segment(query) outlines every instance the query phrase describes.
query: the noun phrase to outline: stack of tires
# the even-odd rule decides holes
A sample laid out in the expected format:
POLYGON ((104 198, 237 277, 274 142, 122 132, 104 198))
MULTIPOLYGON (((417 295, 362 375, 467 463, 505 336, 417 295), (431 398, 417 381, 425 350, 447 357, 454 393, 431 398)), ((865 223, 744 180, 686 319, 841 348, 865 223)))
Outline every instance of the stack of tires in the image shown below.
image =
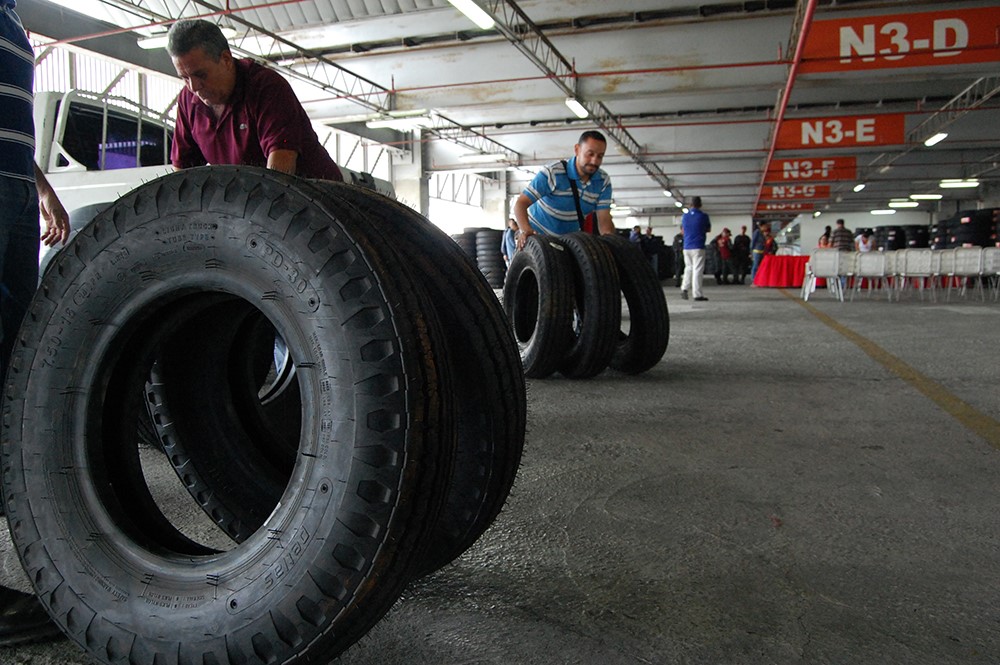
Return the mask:
POLYGON ((995 245, 996 220, 994 209, 989 209, 961 211, 949 220, 948 228, 949 247, 987 247, 995 245))
POLYGON ((364 635, 397 599, 407 582, 444 566, 468 548, 496 518, 512 486, 523 446, 526 393, 518 349, 500 304, 472 261, 444 234, 411 210, 373 192, 340 183, 316 183, 259 168, 207 167, 167 175, 126 195, 81 231, 50 265, 20 333, 5 392, 2 459, 4 498, 16 548, 36 592, 57 623, 99 662, 204 664, 328 662, 364 635), (218 528, 224 547, 183 526, 146 479, 150 451, 183 482, 184 489, 218 528), (163 450, 140 450, 135 430, 143 412, 150 412, 163 450))
POLYGON ((455 234, 451 236, 467 255, 474 260, 479 269, 493 289, 502 289, 503 283, 506 271, 506 267, 501 250, 501 243, 503 231, 489 228, 467 228, 460 234, 455 234))
POLYGON ((899 228, 903 230, 905 242, 905 248, 928 248, 930 245, 931 231, 931 227, 924 225, 906 225, 899 228))
POLYGON ((658 363, 666 351, 669 338, 669 317, 663 290, 647 259, 637 247, 619 235, 596 236, 579 232, 556 237, 532 235, 512 260, 503 289, 503 302, 519 347, 526 377, 543 378, 558 372, 568 378, 591 378, 608 368, 631 374, 642 373, 658 363), (629 310, 629 330, 622 331, 622 299, 629 310))
POLYGON ((501 243, 503 234, 503 230, 487 229, 482 229, 476 232, 476 262, 487 281, 493 289, 501 289, 504 282, 506 267, 501 250, 501 243))

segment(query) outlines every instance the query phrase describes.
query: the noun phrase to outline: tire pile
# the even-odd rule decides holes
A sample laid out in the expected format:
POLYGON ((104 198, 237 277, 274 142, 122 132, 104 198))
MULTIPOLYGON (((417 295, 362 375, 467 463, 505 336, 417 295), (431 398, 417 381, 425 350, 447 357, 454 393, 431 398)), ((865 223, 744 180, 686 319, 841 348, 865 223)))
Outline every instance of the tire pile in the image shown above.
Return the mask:
POLYGON ((665 353, 669 338, 669 316, 663 290, 648 261, 641 251, 626 239, 617 235, 596 236, 580 232, 555 237, 532 235, 511 262, 503 289, 503 302, 520 350, 525 376, 542 379, 558 372, 568 378, 590 378, 609 368, 628 374, 639 374, 656 365, 665 353), (628 307, 630 325, 627 332, 622 331, 622 299, 628 307))
POLYGON ((936 249, 945 249, 965 247, 992 247, 997 245, 1000 231, 1000 208, 985 208, 987 209, 959 211, 952 217, 939 221, 931 227, 931 248, 936 249))
POLYGON ((525 423, 525 384, 518 351, 503 310, 482 275, 454 242, 418 214, 376 193, 339 183, 315 183, 260 168, 208 167, 167 175, 126 195, 81 231, 50 265, 19 336, 5 391, 2 458, 4 499, 18 555, 42 602, 65 632, 101 663, 174 663, 178 665, 329 662, 365 634, 397 599, 407 582, 441 568, 465 551, 493 522, 511 489, 521 456, 525 423), (150 452, 176 474, 198 506, 214 523, 226 547, 209 544, 174 520, 143 475, 150 452), (136 428, 148 412, 163 449, 140 450, 136 428))
POLYGON ((488 228, 466 228, 462 234, 456 234, 452 237, 469 257, 473 258, 476 264, 485 277, 492 289, 501 289, 505 278, 506 268, 501 249, 501 242, 504 231, 488 228))

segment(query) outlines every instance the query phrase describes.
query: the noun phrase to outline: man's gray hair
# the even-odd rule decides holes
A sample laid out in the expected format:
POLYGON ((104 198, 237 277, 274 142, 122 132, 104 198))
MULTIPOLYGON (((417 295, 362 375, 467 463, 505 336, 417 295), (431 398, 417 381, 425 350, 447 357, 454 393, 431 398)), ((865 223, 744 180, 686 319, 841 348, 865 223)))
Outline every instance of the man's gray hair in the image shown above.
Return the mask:
POLYGON ((207 56, 213 60, 218 61, 222 53, 230 50, 228 42, 221 30, 216 24, 200 19, 178 20, 170 29, 168 35, 167 52, 172 57, 182 56, 197 48, 201 48, 207 56))

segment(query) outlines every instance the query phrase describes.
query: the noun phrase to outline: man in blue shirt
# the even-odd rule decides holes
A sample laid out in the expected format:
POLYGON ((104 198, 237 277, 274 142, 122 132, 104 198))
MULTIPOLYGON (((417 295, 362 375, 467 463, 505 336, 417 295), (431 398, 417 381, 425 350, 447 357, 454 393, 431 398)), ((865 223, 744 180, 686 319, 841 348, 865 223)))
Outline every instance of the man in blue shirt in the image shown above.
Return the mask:
POLYGON ((615 231, 610 212, 612 189, 609 175, 600 168, 607 146, 604 134, 591 130, 583 133, 574 149, 575 156, 567 161, 554 162, 545 166, 539 171, 514 204, 514 215, 518 223, 517 248, 522 249, 527 237, 536 233, 558 235, 581 230, 581 219, 595 212, 600 233, 609 234, 615 231), (572 189, 575 183, 576 195, 572 189))
MULTIPOLYGON (((29 302, 37 287, 39 241, 44 240, 48 244, 65 241, 69 234, 68 214, 34 162, 33 90, 34 54, 20 20, 14 10, 16 0, 0 0, 0 200, 3 204, 0 208, 0 323, 3 329, 0 344, 0 377, 6 370, 17 333, 29 302), (39 222, 40 212, 47 225, 45 235, 40 234, 39 222)), ((42 639, 60 634, 37 597, 0 585, 0 647, 42 639)), ((4 505, 0 501, 0 516, 4 515, 4 505)), ((12 423, 11 427, 21 427, 20 423, 12 423)))
POLYGON ((689 289, 695 301, 708 301, 702 294, 702 280, 704 271, 706 238, 711 229, 709 216, 701 210, 702 201, 699 196, 695 196, 688 211, 683 216, 681 222, 683 233, 683 251, 685 263, 685 267, 681 289, 682 298, 687 300, 689 289))

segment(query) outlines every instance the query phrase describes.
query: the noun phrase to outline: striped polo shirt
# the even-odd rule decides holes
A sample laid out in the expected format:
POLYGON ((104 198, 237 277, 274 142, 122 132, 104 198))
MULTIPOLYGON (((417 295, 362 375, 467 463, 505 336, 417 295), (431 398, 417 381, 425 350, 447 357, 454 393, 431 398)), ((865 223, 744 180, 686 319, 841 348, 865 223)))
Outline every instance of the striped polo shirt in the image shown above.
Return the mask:
POLYGON ((538 233, 559 235, 581 230, 569 178, 577 182, 581 210, 584 217, 597 210, 610 209, 612 198, 612 188, 609 175, 602 169, 598 170, 585 185, 580 183, 576 165, 576 158, 572 157, 568 162, 568 170, 561 161, 549 164, 536 174, 523 193, 533 201, 528 210, 529 220, 533 229, 538 233))
POLYGON ((34 129, 32 112, 33 100, 34 55, 20 20, 14 10, 15 0, 0 0, 0 175, 34 181, 34 129))

